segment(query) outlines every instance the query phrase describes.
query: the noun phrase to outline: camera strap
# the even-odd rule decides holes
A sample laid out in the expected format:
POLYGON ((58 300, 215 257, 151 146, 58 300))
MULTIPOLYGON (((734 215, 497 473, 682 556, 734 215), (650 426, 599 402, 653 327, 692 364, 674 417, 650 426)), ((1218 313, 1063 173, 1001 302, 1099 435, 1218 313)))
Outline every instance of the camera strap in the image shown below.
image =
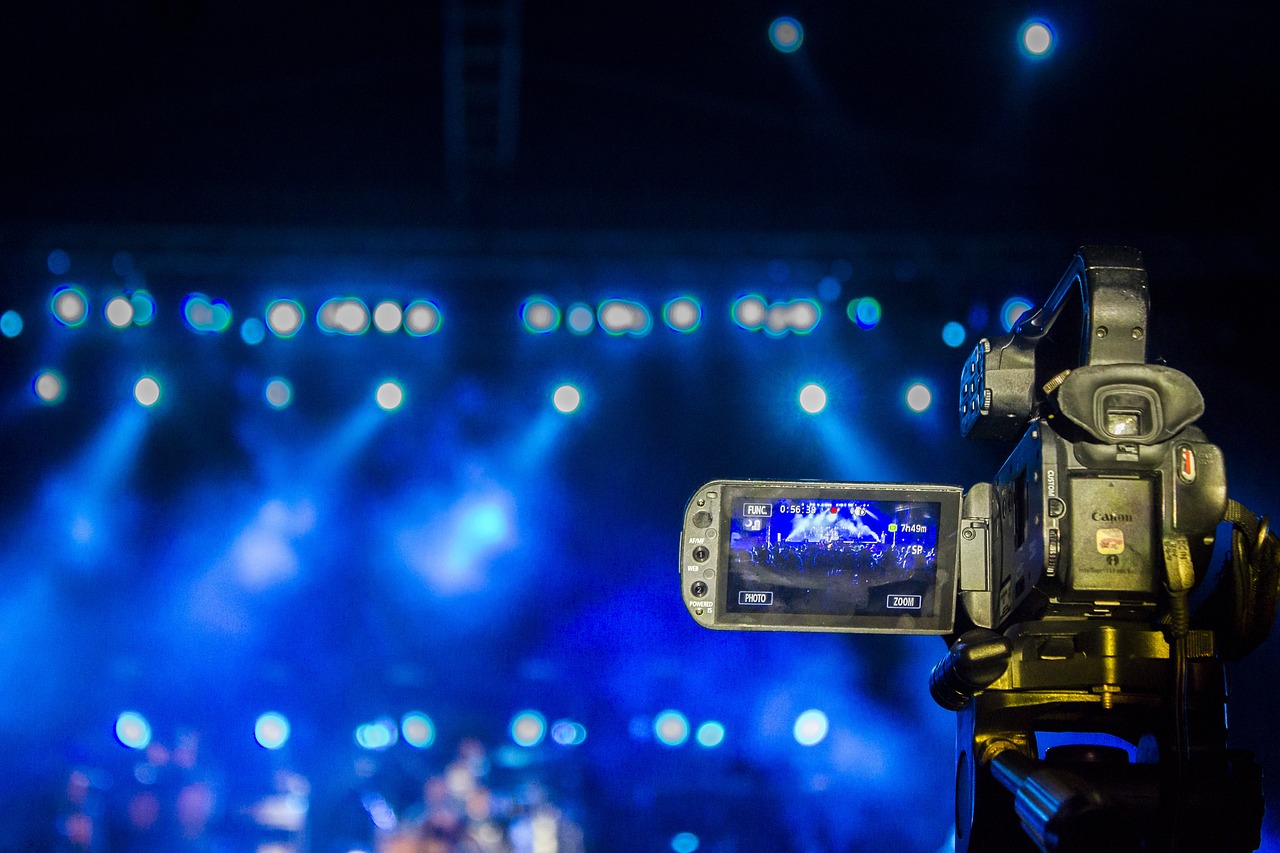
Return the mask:
POLYGON ((1226 655, 1231 658, 1241 657, 1262 643, 1271 630, 1280 596, 1280 543, 1269 527, 1269 518, 1258 516, 1236 501, 1229 500, 1225 520, 1233 526, 1228 581, 1230 588, 1230 635, 1224 638, 1226 655))

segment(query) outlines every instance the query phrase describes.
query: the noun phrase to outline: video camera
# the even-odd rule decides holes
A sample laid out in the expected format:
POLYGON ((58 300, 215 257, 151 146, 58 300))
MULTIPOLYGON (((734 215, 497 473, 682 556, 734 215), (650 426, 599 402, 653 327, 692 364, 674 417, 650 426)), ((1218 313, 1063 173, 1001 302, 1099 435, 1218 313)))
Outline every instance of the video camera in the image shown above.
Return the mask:
POLYGON ((697 623, 716 629, 942 634, 951 647, 930 678, 931 694, 944 708, 960 712, 957 757, 956 845, 958 851, 1254 850, 1260 842, 1262 777, 1250 754, 1226 749, 1224 660, 1238 658, 1266 638, 1274 616, 1280 572, 1269 524, 1228 499, 1223 453, 1193 424, 1205 410, 1202 396, 1189 376, 1147 360, 1149 296, 1142 255, 1130 248, 1084 247, 1041 308, 1023 314, 1009 336, 980 341, 962 369, 960 423, 965 437, 1019 442, 991 482, 972 486, 719 480, 700 486, 686 508, 680 553, 681 591, 686 606, 697 623), (1231 525, 1231 545, 1213 591, 1205 594, 1218 526, 1231 525), (1037 732, 1072 733, 1080 742, 1041 751, 1037 732))

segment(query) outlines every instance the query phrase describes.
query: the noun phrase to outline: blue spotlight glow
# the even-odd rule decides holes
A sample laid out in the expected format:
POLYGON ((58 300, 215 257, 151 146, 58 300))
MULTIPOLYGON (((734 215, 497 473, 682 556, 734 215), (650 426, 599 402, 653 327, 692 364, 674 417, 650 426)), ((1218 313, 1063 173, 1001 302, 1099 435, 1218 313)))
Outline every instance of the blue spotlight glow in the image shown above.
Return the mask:
POLYGON ((71 264, 70 257, 66 251, 59 249, 55 249, 49 253, 46 259, 47 267, 52 274, 57 275, 62 275, 69 271, 71 264))
POLYGON ((403 326, 407 333, 416 337, 422 337, 434 334, 440 329, 442 322, 442 314, 438 305, 428 300, 417 300, 407 305, 404 311, 403 326))
POLYGON ((931 406, 932 400, 932 394, 929 388, 923 383, 913 383, 906 391, 905 398, 908 408, 917 413, 921 413, 927 410, 931 406))
POLYGON ((150 323, 154 318, 156 311, 156 303, 150 293, 145 290, 138 290, 133 292, 129 299, 133 309, 133 323, 140 326, 144 326, 150 323))
POLYGON ((582 399, 581 391, 571 384, 563 384, 556 388, 553 397, 553 404, 558 411, 567 414, 574 412, 580 407, 582 399))
POLYGON ((264 386, 264 398, 271 408, 279 410, 288 407, 292 401, 293 389, 288 381, 278 376, 269 380, 264 386))
POLYGON ((797 742, 803 746, 813 746, 825 739, 829 729, 828 717, 821 710, 811 709, 800 714, 796 720, 793 729, 793 734, 797 742))
POLYGON ((370 312, 363 301, 354 297, 336 297, 323 302, 317 314, 317 323, 322 331, 329 334, 339 334, 353 336, 364 334, 370 328, 370 312))
POLYGON ((373 325, 381 332, 388 334, 396 332, 400 329, 403 318, 403 311, 397 303, 392 301, 383 301, 376 305, 373 312, 373 325))
POLYGON ((278 750, 286 744, 290 736, 291 728, 289 722, 285 716, 277 712, 266 712, 259 716, 255 722, 254 731, 255 740, 263 748, 269 750, 278 750))
POLYGON ((552 740, 562 746, 577 746, 585 743, 587 735, 585 727, 579 723, 569 720, 559 720, 552 725, 550 731, 552 740))
POLYGON ((526 330, 535 334, 547 334, 554 331, 560 323, 560 312, 557 306, 545 297, 537 296, 531 296, 521 306, 520 314, 522 322, 526 330))
POLYGON ((426 749, 434 743, 436 735, 435 725, 428 716, 420 712, 411 712, 404 715, 401 721, 401 731, 404 741, 411 746, 418 749, 426 749))
POLYGON ((533 747, 540 743, 546 735, 546 721, 542 714, 535 711, 530 710, 518 713, 513 718, 510 725, 510 734, 514 742, 519 746, 528 748, 533 747))
POLYGON ((104 308, 104 316, 109 325, 119 329, 129 326, 133 323, 135 313, 132 301, 128 298, 122 295, 110 298, 104 308))
POLYGON ((398 741, 399 731, 397 725, 393 720, 385 718, 358 726, 355 733, 355 739, 358 745, 365 749, 378 751, 388 749, 398 741))
POLYGON ((817 286, 819 297, 826 302, 833 302, 839 297, 842 287, 840 280, 834 276, 828 275, 820 279, 817 286))
POLYGON ((801 24, 793 18, 784 16, 776 19, 769 26, 769 38, 774 48, 783 53, 792 53, 798 50, 803 43, 804 33, 801 24))
POLYGON ((773 337, 779 337, 790 332, 801 335, 808 334, 816 327, 821 317, 821 310, 819 305, 811 299, 804 298, 781 303, 770 304, 764 325, 765 333, 773 337))
POLYGON ((117 739, 123 746, 137 750, 143 750, 150 744, 152 736, 151 726, 145 717, 139 713, 132 711, 125 711, 118 715, 115 724, 115 734, 117 739))
POLYGON ((297 301, 286 299, 279 299, 268 304, 265 314, 267 327, 277 336, 283 338, 292 338, 300 331, 304 323, 305 315, 302 307, 297 301))
POLYGON ((882 317, 882 310, 878 301, 872 297, 862 297, 850 301, 847 307, 846 312, 850 319, 863 329, 871 329, 878 325, 882 317))
POLYGON ((232 319, 232 312, 228 303, 220 299, 211 299, 202 293, 192 293, 183 302, 183 315, 189 327, 196 332, 207 333, 222 333, 230 326, 232 319))
POLYGON ((161 395, 161 388, 157 380, 150 376, 143 376, 135 382, 133 393, 137 402, 144 407, 150 408, 157 404, 161 395))
POLYGON ((261 320, 255 317, 249 317, 241 324, 240 333, 242 340, 247 344, 253 346, 259 345, 264 341, 266 332, 266 326, 261 320))
POLYGON ((694 853, 700 848, 700 841, 697 835, 689 832, 681 832, 672 837, 670 844, 673 853, 694 853))
POLYGON ((799 404, 804 411, 810 414, 815 414, 822 411, 827 406, 827 394, 821 386, 815 383, 809 383, 802 387, 798 395, 799 404))
POLYGON ((952 321, 945 324, 942 330, 942 338, 945 344, 950 347, 955 348, 962 346, 966 337, 966 331, 964 327, 960 322, 952 321))
POLYGON ((725 726, 717 721, 707 721, 700 725, 696 732, 695 738, 699 745, 707 749, 718 747, 723 743, 726 733, 725 726))
POLYGON ((1005 332, 1011 332, 1021 316, 1034 307, 1034 303, 1024 297, 1016 296, 1007 300, 1003 305, 1000 311, 1000 320, 1005 332))
POLYGON ((609 334, 613 336, 628 335, 638 337, 646 336, 652 328, 652 319, 647 308, 638 302, 621 299, 607 299, 600 304, 597 314, 600 326, 609 334))
POLYGON ((381 383, 375 393, 376 403, 385 411, 393 411, 399 408, 404 400, 404 392, 402 386, 394 381, 389 380, 381 383))
POLYGON ((699 327, 702 316, 702 310, 700 304, 694 298, 681 296, 671 300, 664 306, 663 317, 668 327, 678 332, 685 333, 692 332, 699 327))
POLYGON ((677 747, 682 745, 687 741, 690 731, 690 726, 686 717, 678 711, 672 710, 667 710, 658 714, 654 719, 653 728, 654 734, 658 741, 669 747, 677 747))
POLYGON ((33 381, 32 388, 35 396, 42 402, 51 406, 61 402, 65 397, 65 382, 60 374, 54 371, 47 370, 39 373, 33 381))
POLYGON ((734 322, 740 327, 749 331, 754 331, 762 328, 768 316, 768 306, 763 297, 755 294, 748 294, 737 299, 732 306, 731 315, 734 322))
POLYGON ((572 333, 579 335, 589 334, 595 326, 594 312, 590 307, 582 303, 575 303, 569 307, 566 313, 566 323, 572 333))
POLYGON ((1018 45, 1024 56, 1033 59, 1044 59, 1052 53, 1056 45, 1055 33, 1051 25, 1043 19, 1030 19, 1022 24, 1019 30, 1018 45))
POLYGON ((14 338, 21 334, 24 324, 21 316, 17 311, 9 310, 3 313, 0 317, 0 334, 7 338, 14 338))
POLYGON ((87 296, 76 285, 68 285, 55 290, 51 298, 50 307, 55 318, 60 324, 70 327, 78 327, 86 321, 89 312, 87 296))

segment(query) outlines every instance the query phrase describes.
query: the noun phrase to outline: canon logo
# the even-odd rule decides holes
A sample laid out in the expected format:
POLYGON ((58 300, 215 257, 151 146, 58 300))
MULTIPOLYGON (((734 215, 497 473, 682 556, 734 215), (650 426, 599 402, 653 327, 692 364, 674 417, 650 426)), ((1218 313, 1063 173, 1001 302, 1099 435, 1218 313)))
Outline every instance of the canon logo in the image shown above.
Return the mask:
POLYGON ((1133 516, 1124 513, 1106 512, 1100 512, 1094 511, 1091 516, 1094 521, 1105 522, 1133 522, 1133 516))

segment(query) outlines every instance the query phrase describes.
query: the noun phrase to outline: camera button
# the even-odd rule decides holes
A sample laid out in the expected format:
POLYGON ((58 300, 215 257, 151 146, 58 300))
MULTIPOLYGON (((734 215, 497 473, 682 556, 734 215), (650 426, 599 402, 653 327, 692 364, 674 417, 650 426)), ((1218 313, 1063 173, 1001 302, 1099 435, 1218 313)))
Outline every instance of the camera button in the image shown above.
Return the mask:
POLYGON ((1057 497, 1052 497, 1048 499, 1047 506, 1049 516, 1053 518, 1059 518, 1065 515, 1066 509, 1065 501, 1057 497))

